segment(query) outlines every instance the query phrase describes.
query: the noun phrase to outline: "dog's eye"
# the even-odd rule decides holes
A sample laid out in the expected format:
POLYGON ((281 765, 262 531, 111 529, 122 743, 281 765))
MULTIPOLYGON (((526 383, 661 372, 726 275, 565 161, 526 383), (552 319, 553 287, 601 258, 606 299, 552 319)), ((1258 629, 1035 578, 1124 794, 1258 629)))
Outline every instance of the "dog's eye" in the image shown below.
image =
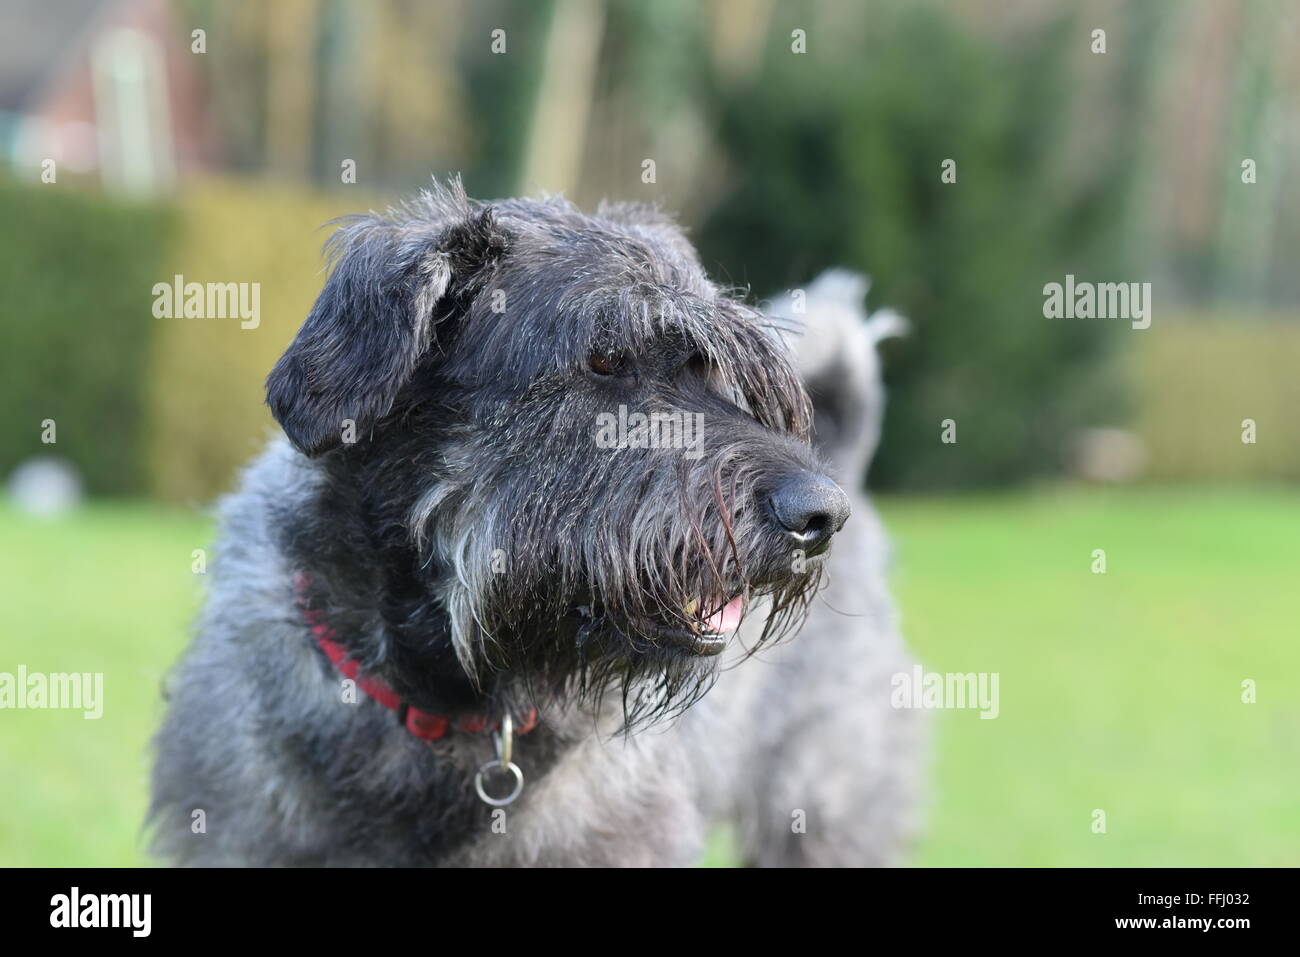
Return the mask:
POLYGON ((593 352, 589 359, 589 367, 592 372, 600 376, 609 377, 625 377, 630 374, 630 366, 625 356, 615 353, 593 352))
POLYGON ((683 366, 683 370, 691 375, 699 378, 705 380, 709 379, 712 374, 713 370, 707 358, 699 352, 696 352, 691 355, 683 366))

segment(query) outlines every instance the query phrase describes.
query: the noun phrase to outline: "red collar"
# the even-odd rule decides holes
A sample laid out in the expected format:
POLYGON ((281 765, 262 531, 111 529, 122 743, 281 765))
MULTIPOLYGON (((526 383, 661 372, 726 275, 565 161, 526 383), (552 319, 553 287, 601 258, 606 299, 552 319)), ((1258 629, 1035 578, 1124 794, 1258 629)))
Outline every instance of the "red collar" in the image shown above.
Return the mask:
MULTIPOLYGON (((295 575, 297 604, 319 647, 339 671, 354 682, 371 698, 387 709, 395 712, 403 726, 415 737, 425 740, 439 740, 453 728, 452 717, 423 711, 404 702, 393 689, 380 679, 359 676, 359 663, 349 657, 345 648, 336 640, 337 634, 320 611, 309 607, 306 592, 311 579, 301 572, 295 575)), ((499 730, 500 718, 492 718, 486 714, 471 714, 460 717, 453 725, 459 731, 470 733, 499 730)), ((534 729, 538 722, 538 709, 532 708, 526 715, 514 722, 514 734, 524 734, 534 729)))

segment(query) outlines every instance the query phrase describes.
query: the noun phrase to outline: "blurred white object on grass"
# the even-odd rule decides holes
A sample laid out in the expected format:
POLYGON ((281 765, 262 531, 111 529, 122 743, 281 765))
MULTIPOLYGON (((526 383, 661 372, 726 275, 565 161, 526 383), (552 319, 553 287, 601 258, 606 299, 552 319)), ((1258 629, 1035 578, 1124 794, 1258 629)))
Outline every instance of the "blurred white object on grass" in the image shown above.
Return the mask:
POLYGON ((1106 483, 1130 482, 1140 478, 1146 470, 1149 456, 1144 442, 1132 432, 1116 428, 1093 428, 1082 431, 1075 436, 1073 463, 1075 474, 1088 481, 1106 483))
POLYGON ((49 457, 35 457, 25 461, 14 470, 8 481, 9 497, 17 508, 26 513, 43 517, 59 516, 77 507, 83 499, 82 481, 76 469, 64 459, 49 457))

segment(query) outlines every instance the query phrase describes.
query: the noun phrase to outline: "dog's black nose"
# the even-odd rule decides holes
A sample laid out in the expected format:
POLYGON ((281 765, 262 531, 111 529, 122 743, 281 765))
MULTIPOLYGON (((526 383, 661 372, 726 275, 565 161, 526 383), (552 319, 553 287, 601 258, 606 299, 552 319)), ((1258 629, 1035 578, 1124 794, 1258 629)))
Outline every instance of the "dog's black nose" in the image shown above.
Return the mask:
POLYGON ((800 547, 812 552, 822 547, 842 528, 850 513, 849 501, 844 492, 827 477, 804 471, 785 478, 770 495, 769 500, 772 512, 778 523, 800 547))

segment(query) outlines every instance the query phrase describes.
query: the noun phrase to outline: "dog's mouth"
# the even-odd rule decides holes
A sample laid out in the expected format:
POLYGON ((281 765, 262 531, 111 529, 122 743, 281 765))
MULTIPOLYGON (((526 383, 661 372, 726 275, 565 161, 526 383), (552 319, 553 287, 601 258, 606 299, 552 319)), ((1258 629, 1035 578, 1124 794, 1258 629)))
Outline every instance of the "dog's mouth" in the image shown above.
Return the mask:
POLYGON ((681 613, 670 621, 646 616, 638 616, 620 626, 619 630, 633 638, 648 642, 657 648, 671 650, 699 657, 710 657, 718 655, 725 649, 731 635, 737 630, 745 611, 744 595, 738 594, 726 600, 694 598, 681 609, 681 613))
POLYGON ((724 650, 730 635, 736 631, 744 612, 744 596, 737 595, 725 601, 715 600, 707 603, 698 598, 692 600, 681 611, 687 627, 644 619, 640 621, 653 631, 653 636, 661 643, 667 643, 693 654, 704 657, 719 655, 724 650))

